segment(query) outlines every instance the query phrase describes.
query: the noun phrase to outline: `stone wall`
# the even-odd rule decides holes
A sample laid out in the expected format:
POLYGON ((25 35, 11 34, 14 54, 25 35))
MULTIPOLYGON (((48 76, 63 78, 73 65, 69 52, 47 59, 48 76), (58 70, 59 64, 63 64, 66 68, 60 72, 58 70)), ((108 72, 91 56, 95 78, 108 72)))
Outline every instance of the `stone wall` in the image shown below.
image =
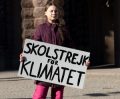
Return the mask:
MULTIPOLYGON (((21 13, 22 17, 22 31, 23 29, 22 33, 22 37, 23 39, 26 38, 31 38, 32 35, 34 31, 36 26, 39 24, 43 23, 45 21, 44 12, 44 8, 47 3, 48 2, 51 0, 21 0, 21 5, 22 9, 21 13)), ((62 18, 64 15, 63 11, 64 12, 62 7, 64 3, 64 0, 52 0, 54 3, 58 5, 60 10, 61 22, 65 23, 64 22, 62 18)))

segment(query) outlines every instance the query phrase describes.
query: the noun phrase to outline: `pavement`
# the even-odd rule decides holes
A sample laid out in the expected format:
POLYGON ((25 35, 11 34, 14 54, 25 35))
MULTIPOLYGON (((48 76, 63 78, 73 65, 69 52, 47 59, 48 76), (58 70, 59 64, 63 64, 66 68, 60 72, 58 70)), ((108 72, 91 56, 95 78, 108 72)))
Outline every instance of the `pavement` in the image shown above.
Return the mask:
MULTIPOLYGON (((87 76, 86 74, 84 89, 79 89, 67 87, 65 87, 64 95, 64 99, 120 99, 120 68, 109 68, 107 69, 88 69, 87 72, 87 76)), ((4 72, 0 72, 0 99, 16 99, 14 98, 21 99, 31 99, 32 95, 33 92, 35 87, 34 82, 34 81, 29 79, 18 77, 17 74, 18 71, 2 71, 4 72)), ((47 99, 51 99, 50 96, 50 88, 47 97, 47 99)))

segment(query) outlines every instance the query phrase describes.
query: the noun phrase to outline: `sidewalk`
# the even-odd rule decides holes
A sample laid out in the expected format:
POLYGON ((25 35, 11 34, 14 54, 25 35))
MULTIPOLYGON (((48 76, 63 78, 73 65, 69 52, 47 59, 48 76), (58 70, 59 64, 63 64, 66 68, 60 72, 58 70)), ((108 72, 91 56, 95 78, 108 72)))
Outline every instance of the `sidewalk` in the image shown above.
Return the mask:
MULTIPOLYGON (((64 98, 65 99, 120 99, 120 68, 114 68, 116 69, 111 68, 113 69, 90 69, 87 71, 87 75, 85 81, 85 85, 83 90, 67 87, 65 87, 64 98)), ((0 72, 0 99, 6 99, 10 98, 12 99, 17 98, 21 99, 25 98, 30 99, 34 90, 35 84, 34 86, 33 80, 25 79, 26 78, 21 78, 17 76, 17 71, 10 71, 8 72, 0 72)), ((50 99, 50 89, 48 93, 47 99, 50 99)))

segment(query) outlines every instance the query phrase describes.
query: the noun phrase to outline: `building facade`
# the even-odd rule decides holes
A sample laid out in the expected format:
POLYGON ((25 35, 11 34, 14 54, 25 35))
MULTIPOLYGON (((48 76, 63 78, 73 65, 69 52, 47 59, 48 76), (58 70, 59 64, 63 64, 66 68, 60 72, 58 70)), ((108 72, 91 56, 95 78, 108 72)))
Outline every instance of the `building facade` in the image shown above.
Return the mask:
POLYGON ((115 64, 112 66, 119 66, 120 52, 119 53, 120 46, 118 42, 119 42, 119 19, 117 16, 119 16, 119 10, 118 12, 119 4, 120 4, 119 0, 66 0, 1 0, 0 3, 0 25, 1 29, 0 44, 0 70, 14 69, 18 69, 19 65, 19 55, 22 51, 22 45, 24 41, 25 38, 31 38, 31 37, 35 30, 35 27, 39 24, 43 23, 45 21, 44 14, 44 8, 47 3, 47 2, 51 1, 58 5, 60 10, 61 22, 62 22, 67 25, 70 32, 70 34, 73 40, 76 44, 77 45, 76 49, 84 50, 87 51, 91 52, 91 65, 94 66, 109 64, 115 64))

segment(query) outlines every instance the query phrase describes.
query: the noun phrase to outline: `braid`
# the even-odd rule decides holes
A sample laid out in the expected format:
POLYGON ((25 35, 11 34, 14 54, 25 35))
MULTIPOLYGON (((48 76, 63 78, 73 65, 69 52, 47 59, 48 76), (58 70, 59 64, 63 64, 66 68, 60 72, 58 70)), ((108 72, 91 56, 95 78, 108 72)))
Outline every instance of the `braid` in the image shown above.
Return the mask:
POLYGON ((60 20, 56 20, 56 24, 58 25, 58 31, 60 34, 60 36, 63 43, 64 39, 65 26, 58 21, 60 20))

